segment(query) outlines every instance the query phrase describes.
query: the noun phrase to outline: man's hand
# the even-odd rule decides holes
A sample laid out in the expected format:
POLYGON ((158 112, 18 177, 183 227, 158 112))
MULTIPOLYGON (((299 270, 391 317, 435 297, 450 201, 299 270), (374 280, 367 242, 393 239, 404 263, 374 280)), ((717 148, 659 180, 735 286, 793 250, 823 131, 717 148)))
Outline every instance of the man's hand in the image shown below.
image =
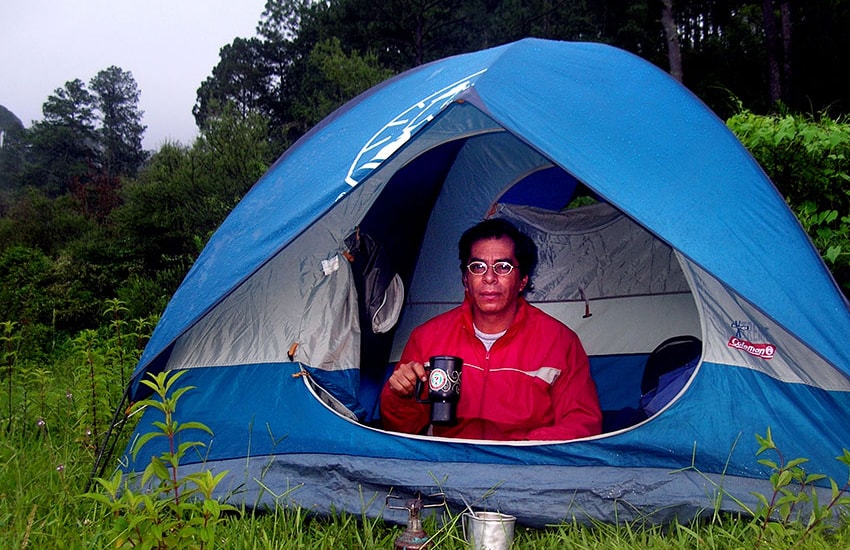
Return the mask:
POLYGON ((420 379, 423 383, 427 381, 427 375, 423 364, 415 361, 412 361, 407 363, 399 364, 394 371, 388 380, 388 386, 393 392, 402 397, 409 397, 413 396, 415 389, 416 381, 420 379))

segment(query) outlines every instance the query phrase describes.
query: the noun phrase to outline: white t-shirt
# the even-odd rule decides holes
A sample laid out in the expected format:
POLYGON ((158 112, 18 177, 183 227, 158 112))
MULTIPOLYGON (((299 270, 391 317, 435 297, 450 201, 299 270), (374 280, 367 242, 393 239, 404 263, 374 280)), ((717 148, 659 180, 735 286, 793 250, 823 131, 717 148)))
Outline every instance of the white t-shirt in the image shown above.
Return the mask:
POLYGON ((484 344, 488 352, 491 348, 494 342, 497 340, 507 332, 507 329, 500 332, 491 334, 489 333, 485 333, 479 330, 478 327, 473 324, 474 329, 476 337, 484 344))

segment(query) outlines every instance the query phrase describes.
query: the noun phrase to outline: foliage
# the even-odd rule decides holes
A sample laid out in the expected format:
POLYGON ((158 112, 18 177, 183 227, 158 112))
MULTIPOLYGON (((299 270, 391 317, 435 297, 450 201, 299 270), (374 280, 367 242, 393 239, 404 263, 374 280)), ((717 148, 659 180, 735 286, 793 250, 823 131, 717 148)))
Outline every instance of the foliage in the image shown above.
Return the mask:
POLYGON ((44 120, 35 123, 26 135, 26 141, 30 144, 21 179, 21 187, 28 186, 43 190, 50 196, 56 196, 67 192, 70 182, 85 177, 94 163, 96 155, 96 140, 94 98, 81 80, 75 79, 65 83, 64 88, 57 88, 42 106, 44 120))
MULTIPOLYGON (((835 480, 829 479, 831 497, 825 504, 818 501, 817 484, 828 478, 824 475, 808 473, 803 466, 809 459, 802 458, 786 459, 775 443, 768 426, 765 436, 756 435, 759 446, 756 456, 763 456, 770 451, 777 456, 776 460, 769 458, 759 458, 758 463, 769 468, 771 472, 770 481, 774 490, 771 496, 755 494, 759 501, 759 506, 754 515, 753 523, 760 526, 757 544, 762 542, 768 532, 787 541, 796 539, 797 544, 816 531, 832 527, 838 511, 847 512, 850 505, 850 497, 847 493, 850 488, 850 477, 840 488, 835 480)), ((836 458, 850 469, 850 451, 844 449, 842 455, 836 458)))
POLYGON ((13 319, 25 325, 48 322, 53 308, 53 303, 43 290, 51 285, 51 260, 39 250, 23 247, 13 247, 6 250, 0 260, 0 318, 13 319))
MULTIPOLYGON (((21 325, 21 329, 29 344, 27 351, 28 357, 34 358, 54 345, 55 341, 77 330, 91 325, 92 320, 99 317, 103 301, 94 291, 108 289, 121 277, 112 269, 119 265, 114 262, 114 256, 92 254, 87 250, 110 243, 94 239, 90 241, 75 241, 82 246, 70 249, 69 254, 54 260, 39 249, 21 246, 13 246, 0 253, 0 318, 13 319, 21 325)), ((150 310, 145 310, 141 316, 150 315, 150 310)))
POLYGON ((19 183, 19 188, 32 187, 43 190, 50 197, 62 195, 75 186, 84 189, 89 186, 115 185, 114 180, 119 176, 133 176, 147 156, 142 147, 141 140, 145 128, 141 123, 142 112, 137 109, 140 94, 132 74, 113 66, 99 72, 92 78, 89 89, 81 79, 68 80, 62 88, 57 88, 43 105, 44 120, 36 123, 25 133, 25 140, 28 144, 19 183))
MULTIPOLYGON (((823 540, 843 531, 847 534, 850 505, 850 451, 844 449, 836 459, 848 468, 848 479, 841 484, 823 474, 808 472, 804 466, 808 461, 805 457, 787 460, 773 439, 770 426, 764 435, 754 434, 759 447, 756 452, 757 462, 768 469, 772 492, 767 495, 755 492, 756 506, 750 506, 723 487, 722 483, 704 474, 693 464, 683 470, 693 471, 702 476, 706 483, 714 489, 716 502, 729 498, 742 510, 742 515, 736 519, 747 531, 748 547, 758 548, 765 545, 769 548, 805 548, 810 541, 815 549, 821 545, 813 540, 823 540), (821 502, 825 484, 829 486, 829 496, 826 502, 821 502)), ((727 519, 715 512, 711 522, 721 524, 727 519)))
POLYGON ((107 178, 117 175, 135 176, 138 169, 147 157, 147 153, 142 149, 142 137, 146 127, 140 123, 143 113, 138 108, 140 92, 131 73, 116 66, 111 66, 99 72, 91 81, 90 85, 97 99, 96 104, 100 113, 101 125, 99 133, 101 161, 107 178))
MULTIPOLYGON (((377 5, 369 0, 335 0, 331 2, 308 2, 301 0, 268 0, 258 27, 258 38, 239 39, 222 49, 220 62, 200 88, 194 112, 200 127, 214 105, 230 100, 263 113, 270 121, 271 133, 286 145, 311 127, 299 115, 299 97, 309 97, 318 90, 304 86, 309 78, 308 59, 318 44, 336 39, 346 56, 358 52, 374 61, 374 69, 397 73, 442 57, 490 47, 530 36, 558 40, 603 42, 625 49, 668 71, 669 47, 661 26, 661 5, 658 1, 614 2, 569 2, 494 0, 416 2, 409 0, 393 0, 377 5)), ((685 84, 725 119, 735 107, 728 102, 729 91, 763 113, 775 107, 765 76, 768 71, 765 31, 770 11, 763 11, 764 2, 678 2, 674 2, 685 84)), ((850 21, 846 2, 782 3, 793 26, 793 34, 787 37, 789 57, 781 68, 785 81, 784 101, 797 111, 830 107, 846 114, 848 89, 835 68, 847 65, 847 33, 840 32, 850 21)))
POLYGON ((833 209, 824 211, 820 211, 815 203, 808 201, 795 208, 795 213, 809 234, 818 250, 826 261, 839 283, 845 289, 845 293, 850 293, 850 214, 839 215, 838 211, 833 209))
POLYGON ((234 105, 229 103, 222 106, 220 112, 208 120, 194 148, 203 157, 197 168, 207 172, 217 179, 216 190, 223 204, 223 210, 220 204, 216 214, 221 220, 266 170, 270 163, 272 155, 270 147, 268 122, 256 111, 239 112, 234 105))
POLYGON ((137 180, 126 185, 123 191, 124 204, 113 212, 111 218, 120 242, 130 249, 133 261, 147 274, 159 277, 168 295, 172 293, 209 237, 230 211, 267 168, 271 161, 266 122, 256 112, 242 116, 235 105, 224 106, 222 113, 207 120, 207 127, 192 148, 174 144, 165 144, 152 158, 137 180))
POLYGON ((6 215, 0 219, 0 251, 15 246, 21 246, 38 249, 51 256, 55 255, 71 242, 83 235, 94 227, 94 221, 82 214, 74 196, 66 195, 53 199, 33 188, 29 188, 18 196, 6 211, 6 215))
POLYGON ((821 211, 833 209, 847 211, 850 206, 850 193, 846 190, 850 179, 850 124, 840 120, 834 120, 824 115, 817 118, 789 113, 763 116, 742 108, 739 113, 730 118, 727 123, 768 174, 789 203, 799 205, 812 201, 821 211))
MULTIPOLYGON (((2 162, 9 166, 0 200, 0 256, 14 246, 42 252, 47 260, 28 254, 33 269, 45 269, 30 302, 38 314, 25 330, 45 336, 36 347, 45 350, 56 340, 91 326, 107 299, 122 298, 136 317, 160 313, 212 232, 282 150, 340 104, 383 78, 419 63, 528 36, 568 40, 594 40, 620 46, 664 67, 666 58, 657 2, 606 3, 497 0, 442 0, 428 4, 397 0, 378 5, 360 0, 313 2, 302 0, 268 0, 254 38, 238 38, 221 50, 219 63, 199 89, 194 111, 202 136, 191 145, 166 143, 150 159, 141 151, 140 94, 131 73, 112 65, 89 80, 71 79, 46 99, 43 120, 27 130, 8 112, 2 162)), ((817 119, 784 113, 764 117, 741 109, 734 119, 744 140, 780 186, 840 284, 850 286, 846 178, 846 123, 823 116, 817 119)), ((735 2, 722 4, 675 2, 685 65, 685 83, 716 109, 729 110, 729 91, 756 107, 768 109, 760 83, 764 53, 761 3, 735 2)), ((846 19, 842 3, 793 5, 795 26, 795 57, 810 47, 834 46, 824 61, 839 66, 846 37, 834 33, 846 19), (824 29, 831 32, 814 46, 804 36, 820 36, 824 29)), ((809 74, 821 61, 795 58, 796 66, 820 82, 835 70, 809 74)), ((826 89, 843 89, 818 83, 818 107, 829 103, 826 89)), ((16 285, 15 275, 9 272, 0 284, 16 285)), ((2 289, 9 296, 20 289, 2 289)), ((8 318, 25 321, 12 312, 8 318)))
POLYGON ((361 55, 356 51, 346 54, 343 50, 339 39, 333 38, 318 43, 311 51, 307 60, 307 69, 299 87, 301 91, 295 101, 292 112, 305 128, 309 128, 317 124, 340 105, 365 90, 389 78, 393 74, 378 64, 376 55, 372 54, 361 55))
POLYGON ((179 442, 178 435, 187 430, 199 430, 212 435, 212 431, 202 423, 194 421, 180 423, 174 417, 180 397, 195 387, 186 385, 173 390, 173 386, 186 371, 164 372, 140 382, 153 390, 155 396, 135 403, 129 414, 149 407, 162 413, 164 420, 153 423, 159 431, 146 433, 134 443, 132 452, 134 459, 143 446, 155 438, 162 437, 167 440, 167 450, 151 459, 136 487, 135 481, 125 479, 120 469, 109 479, 96 479, 105 492, 91 492, 84 495, 102 504, 106 512, 104 520, 111 523, 109 535, 114 547, 151 548, 163 549, 178 548, 214 548, 216 540, 216 528, 226 520, 225 513, 237 511, 235 507, 221 503, 213 498, 215 488, 228 472, 223 471, 214 476, 209 469, 181 476, 178 468, 187 451, 205 445, 198 441, 179 442))
POLYGON ((15 322, 2 323, 3 362, 6 393, 3 398, 7 407, 5 417, 7 430, 17 433, 26 430, 27 420, 36 414, 37 418, 52 425, 65 426, 69 423, 79 427, 74 429, 90 449, 110 419, 123 394, 123 389, 138 359, 156 318, 139 319, 129 323, 124 316, 126 309, 120 301, 114 300, 103 314, 112 321, 102 328, 82 330, 75 338, 58 342, 52 350, 42 350, 37 354, 28 349, 31 341, 40 338, 26 331, 26 326, 15 322), (61 385, 57 391, 48 392, 47 388, 55 384, 61 385))
POLYGON ((14 415, 13 404, 15 397, 13 393, 15 385, 13 382, 17 376, 16 367, 20 347, 21 337, 16 330, 18 323, 7 321, 0 324, 0 347, 0 364, 4 369, 3 375, 8 389, 6 397, 9 409, 8 412, 6 430, 11 432, 12 426, 12 420, 14 415))
MULTIPOLYGON (((179 479, 174 455, 161 457, 148 475, 163 498, 136 491, 115 477, 104 480, 109 502, 78 498, 89 476, 95 445, 105 430, 158 313, 218 224, 279 153, 335 107, 386 76, 430 60, 526 37, 598 41, 620 46, 666 69, 666 46, 659 24, 658 2, 643 0, 624 3, 497 0, 414 2, 268 0, 256 38, 238 38, 221 50, 219 63, 200 87, 194 111, 202 136, 192 145, 167 143, 149 159, 141 149, 139 93, 131 74, 115 66, 100 72, 87 85, 77 78, 54 90, 43 106, 44 119, 27 129, 1 108, 5 130, 0 156, 0 321, 0 480, 0 548, 53 547, 87 548, 115 546, 115 535, 131 522, 154 548, 183 536, 203 545, 225 548, 292 548, 389 547, 400 528, 343 514, 318 519, 302 509, 277 506, 268 513, 229 519, 211 498, 216 476, 179 479), (183 522, 182 535, 163 527, 183 522), (103 522, 104 509, 116 512, 103 522)), ((762 2, 674 2, 683 50, 685 84, 722 116, 735 112, 729 123, 778 186, 838 280, 850 291, 850 196, 847 191, 848 127, 844 118, 828 118, 826 109, 846 114, 850 92, 839 68, 848 64, 847 1, 794 3, 793 85, 788 109, 770 103, 765 86, 762 2), (751 112, 728 100, 730 95, 741 98, 751 112), (817 117, 792 113, 823 110, 817 117)), ((763 497, 751 518, 713 517, 711 521, 653 527, 569 524, 517 532, 517 548, 648 548, 838 547, 850 544, 849 526, 825 521, 846 506, 846 488, 830 480, 832 501, 818 503, 803 459, 784 460, 769 433, 760 439, 759 462, 772 470, 774 493, 763 497)), ((441 524, 429 517, 425 525, 444 549, 464 548, 455 517, 441 524)), ((162 439, 179 428, 164 422, 162 439)), ((122 542, 140 542, 138 535, 128 535, 122 542)))
POLYGON ((395 71, 386 69, 379 61, 375 49, 367 42, 363 47, 344 45, 332 29, 326 28, 328 11, 336 13, 334 5, 293 0, 268 1, 263 16, 258 26, 260 37, 248 39, 238 38, 221 50, 220 61, 199 89, 193 113, 200 128, 205 128, 209 118, 217 115, 228 102, 237 105, 241 113, 254 112, 269 120, 269 134, 277 153, 306 132, 325 115, 358 93, 381 81, 395 71))
POLYGON ((215 116, 226 104, 232 104, 243 115, 253 112, 272 119, 274 112, 273 102, 269 100, 275 95, 272 88, 275 84, 275 80, 264 61, 266 57, 265 45, 258 39, 236 38, 232 43, 222 47, 220 51, 220 61, 214 68, 212 73, 200 86, 193 112, 197 126, 202 129, 206 128, 208 118, 215 116))
POLYGON ((30 344, 21 324, 9 321, 0 324, 0 378, 4 382, 0 396, 0 522, 4 535, 0 540, 0 548, 103 547, 97 543, 79 543, 79 534, 90 511, 80 505, 80 494, 90 472, 96 440, 95 425, 105 425, 123 390, 120 383, 134 366, 153 326, 153 320, 124 321, 122 304, 115 303, 106 311, 108 324, 90 333, 81 334, 74 340, 59 342, 48 355, 33 359, 30 344), (98 408, 98 419, 92 416, 93 408, 98 408), (93 406, 92 395, 98 402, 93 406))
MULTIPOLYGON (((209 119, 206 129, 191 147, 166 143, 134 180, 91 171, 85 178, 69 180, 65 193, 58 196, 30 187, 17 193, 0 221, 0 317, 19 321, 32 344, 27 353, 45 351, 57 340, 91 326, 108 300, 119 298, 126 302, 133 317, 144 317, 161 312, 210 235, 255 181, 264 173, 272 159, 266 121, 254 111, 243 115, 231 104, 209 119), (30 339, 40 333, 41 341, 30 339)), ((61 102, 50 107, 57 124, 64 112, 76 108, 61 102)), ((132 77, 114 68, 110 75, 133 90, 132 77)), ((83 85, 78 81, 71 89, 82 94, 83 85)), ((59 95, 67 99, 71 92, 67 91, 59 95)))

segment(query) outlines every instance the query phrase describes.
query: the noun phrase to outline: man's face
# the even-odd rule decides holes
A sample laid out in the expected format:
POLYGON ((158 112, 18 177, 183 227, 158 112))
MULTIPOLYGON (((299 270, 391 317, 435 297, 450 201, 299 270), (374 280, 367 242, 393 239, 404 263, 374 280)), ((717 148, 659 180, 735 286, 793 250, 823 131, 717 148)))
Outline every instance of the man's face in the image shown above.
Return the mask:
POLYGON ((474 275, 464 269, 463 276, 463 282, 471 300, 474 314, 497 316, 501 314, 506 314, 512 319, 520 292, 523 290, 528 280, 528 276, 521 276, 515 253, 513 241, 507 237, 485 239, 474 242, 471 247, 469 262, 476 261, 483 261, 489 266, 499 261, 508 261, 515 267, 508 275, 497 276, 490 266, 484 275, 474 275))

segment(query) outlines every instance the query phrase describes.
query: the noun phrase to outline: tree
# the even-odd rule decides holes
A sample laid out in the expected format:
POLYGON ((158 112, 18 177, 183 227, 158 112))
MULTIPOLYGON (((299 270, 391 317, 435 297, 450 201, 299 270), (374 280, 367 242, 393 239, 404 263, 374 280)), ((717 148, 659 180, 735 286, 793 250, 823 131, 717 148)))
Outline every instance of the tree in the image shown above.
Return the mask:
POLYGON ((316 8, 311 13, 311 17, 302 22, 302 31, 310 31, 316 39, 313 44, 330 37, 338 37, 345 51, 375 52, 380 64, 396 72, 439 58, 478 48, 482 45, 496 45, 488 40, 492 35, 487 24, 494 21, 486 4, 493 8, 499 3, 479 0, 396 0, 381 2, 370 0, 339 0, 322 9, 316 8))
POLYGON ((846 69, 850 64, 850 19, 850 0, 817 0, 794 3, 792 17, 794 33, 794 47, 790 52, 793 69, 790 107, 796 110, 811 113, 828 109, 832 114, 850 113, 850 79, 846 79, 846 69))
POLYGON ((233 104, 226 104, 222 110, 220 115, 210 120, 193 147, 206 160, 204 167, 209 173, 211 180, 217 182, 214 203, 209 205, 216 218, 205 237, 217 226, 257 180, 263 175, 270 165, 272 153, 269 141, 269 128, 267 120, 257 112, 240 113, 233 104))
POLYGON ((85 177, 97 163, 98 149, 95 125, 95 99, 80 79, 65 82, 64 87, 56 89, 47 99, 42 108, 44 120, 36 123, 27 133, 25 138, 29 145, 29 152, 22 176, 21 187, 28 186, 44 190, 51 196, 58 196, 67 192, 72 182, 85 177))
POLYGON ((19 118, 0 104, 0 194, 0 212, 4 210, 5 196, 6 192, 13 189, 23 165, 23 151, 22 140, 24 133, 24 127, 19 118))
POLYGON ((236 38, 232 43, 221 48, 219 55, 220 61, 213 69, 212 75, 203 82, 197 92, 197 98, 193 111, 197 126, 202 130, 207 127, 207 120, 220 114, 220 109, 227 104, 235 106, 240 113, 246 114, 251 111, 260 112, 271 118, 274 114, 267 109, 267 97, 273 92, 268 86, 269 76, 264 69, 263 57, 264 51, 262 42, 255 38, 248 39, 236 38))
POLYGON ((142 112, 138 108, 140 93, 131 73, 113 66, 100 72, 91 80, 90 89, 79 79, 68 81, 63 88, 56 89, 43 105, 43 119, 26 132, 23 139, 27 153, 18 186, 40 188, 53 197, 72 191, 84 195, 98 194, 99 212, 103 207, 110 208, 114 201, 101 199, 118 187, 118 177, 134 175, 148 156, 142 147, 142 139, 145 128, 141 123, 142 112), (88 189, 92 185, 98 189, 88 189))
POLYGON ((679 82, 683 82, 683 71, 681 55, 681 50, 678 35, 678 27, 673 10, 673 0, 662 0, 662 9, 661 20, 667 47, 667 54, 669 62, 669 71, 672 77, 679 82))
POLYGON ((306 70, 293 109, 293 116, 301 123, 304 133, 338 107, 358 94, 392 76, 392 71, 380 66, 374 53, 361 56, 357 51, 347 54, 343 51, 339 39, 334 38, 318 43, 308 57, 306 70))
POLYGON ((787 104, 790 100, 791 64, 791 12, 788 0, 780 0, 778 7, 776 0, 762 0, 763 23, 768 75, 768 96, 772 104, 776 104, 781 101, 787 104))
POLYGON ((65 125, 73 129, 82 137, 89 141, 93 141, 95 137, 94 128, 95 117, 94 108, 95 98, 80 79, 66 82, 63 88, 56 89, 53 94, 48 97, 42 108, 45 123, 65 125))
POLYGON ((258 35, 268 42, 292 42, 300 35, 302 19, 310 12, 312 2, 308 0, 267 0, 257 28, 258 35))
POLYGON ((288 146, 334 108, 370 86, 392 74, 381 66, 372 50, 343 48, 341 40, 327 37, 335 32, 328 23, 342 8, 335 4, 312 3, 306 0, 269 0, 258 27, 259 37, 249 39, 239 38, 221 49, 219 62, 199 89, 193 113, 200 129, 205 129, 210 119, 218 117, 225 105, 234 104, 241 115, 256 113, 268 119, 270 137, 276 153, 288 146))
POLYGON ((252 112, 243 117, 237 106, 231 104, 221 109, 221 114, 207 120, 206 127, 191 148, 170 144, 163 145, 141 172, 137 180, 127 184, 123 191, 124 204, 113 212, 112 219, 117 235, 129 250, 145 275, 151 275, 159 271, 169 271, 175 288, 208 238, 247 191, 268 168, 270 159, 267 124, 261 115, 252 112))
POLYGON ((99 140, 102 168, 107 178, 118 176, 135 176, 139 168, 148 156, 141 144, 146 127, 141 122, 143 114, 138 107, 140 92, 131 73, 113 65, 106 69, 99 72, 90 82, 90 86, 95 95, 95 103, 100 115, 99 140))
POLYGON ((770 108, 765 96, 764 43, 760 5, 729 0, 724 1, 698 0, 680 2, 674 1, 682 57, 683 83, 704 101, 722 118, 730 117, 738 107, 735 99, 760 110, 770 108))

